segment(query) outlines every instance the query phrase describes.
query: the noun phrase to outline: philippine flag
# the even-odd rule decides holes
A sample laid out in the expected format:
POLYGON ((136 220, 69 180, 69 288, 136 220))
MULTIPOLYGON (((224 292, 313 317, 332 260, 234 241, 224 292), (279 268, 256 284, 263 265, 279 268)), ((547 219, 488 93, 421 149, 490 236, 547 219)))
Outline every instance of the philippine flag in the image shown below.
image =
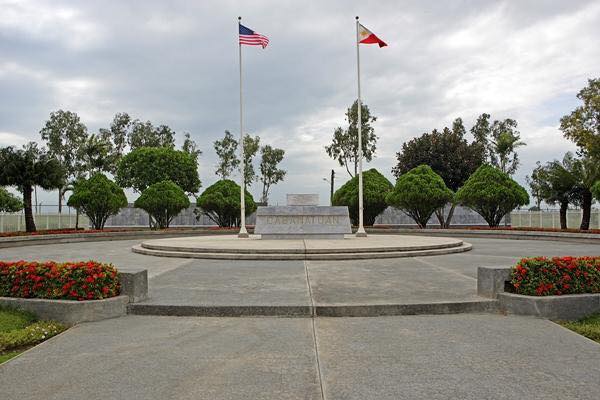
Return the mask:
POLYGON ((380 48, 386 46, 387 46, 387 44, 376 36, 376 35, 359 23, 359 37, 358 42, 364 44, 378 44, 380 48))

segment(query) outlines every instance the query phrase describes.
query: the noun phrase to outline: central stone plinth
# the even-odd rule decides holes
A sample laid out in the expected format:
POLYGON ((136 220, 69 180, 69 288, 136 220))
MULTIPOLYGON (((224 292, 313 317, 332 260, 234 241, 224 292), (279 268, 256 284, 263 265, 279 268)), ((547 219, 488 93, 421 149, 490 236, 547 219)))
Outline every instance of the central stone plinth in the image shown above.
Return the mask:
POLYGON ((265 207, 258 207, 256 213, 255 234, 260 234, 262 239, 300 239, 304 238, 317 239, 344 239, 344 234, 351 234, 351 226, 347 207, 331 206, 267 206, 265 207))

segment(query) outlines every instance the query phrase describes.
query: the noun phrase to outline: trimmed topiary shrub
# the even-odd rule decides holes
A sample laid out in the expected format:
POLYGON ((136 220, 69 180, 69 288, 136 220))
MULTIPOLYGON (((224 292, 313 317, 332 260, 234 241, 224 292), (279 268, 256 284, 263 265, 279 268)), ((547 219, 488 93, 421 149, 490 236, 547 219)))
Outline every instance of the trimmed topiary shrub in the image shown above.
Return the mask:
MULTIPOLYGON (((392 190, 393 186, 390 181, 374 168, 367 171, 363 172, 363 211, 364 225, 369 227, 373 225, 377 216, 387 208, 386 195, 392 190)), ((335 192, 332 201, 332 205, 337 206, 347 206, 349 210, 349 215, 353 225, 358 225, 359 214, 358 209, 359 203, 358 176, 354 176, 335 192)))
POLYGON ((483 165, 466 181, 463 187, 458 190, 455 197, 457 202, 474 210, 484 218, 490 227, 495 227, 499 225, 503 217, 517 207, 525 205, 529 203, 529 196, 526 190, 511 178, 509 175, 490 165, 483 165))
MULTIPOLYGON (((194 212, 206 215, 220 227, 228 227, 239 226, 240 222, 241 207, 240 196, 240 186, 231 180, 220 180, 206 189, 197 199, 197 206, 200 208, 194 212)), ((251 194, 247 190, 245 193, 245 214, 247 216, 255 212, 257 207, 251 194)))
POLYGON ((556 257, 552 258, 539 257, 535 258, 525 258, 519 261, 511 273, 511 281, 516 293, 525 295, 538 296, 571 294, 592 293, 600 293, 600 257, 556 257))
POLYGON ((190 206, 189 200, 184 191, 177 185, 171 181, 168 180, 156 183, 150 186, 142 192, 141 196, 135 201, 134 206, 143 209, 152 217, 155 222, 154 228, 164 229, 168 228, 171 221, 176 216, 184 209, 190 206))
POLYGON ((90 220, 94 229, 102 230, 108 218, 109 217, 118 213, 120 209, 127 206, 127 199, 122 189, 115 183, 110 180, 103 174, 97 173, 89 179, 81 179, 75 183, 73 193, 70 197, 67 204, 85 214, 90 220))
POLYGON ((16 262, 0 262, 0 297, 38 298, 51 299, 80 300, 97 300, 117 296, 119 292, 120 286, 116 268, 110 264, 104 264, 93 261, 83 262, 72 262, 58 263, 50 261, 46 262, 33 262, 20 261, 16 262))
POLYGON ((420 165, 404 174, 399 177, 393 190, 387 195, 386 200, 389 205, 401 210, 415 221, 420 228, 426 228, 427 223, 434 212, 452 200, 453 196, 453 192, 445 185, 444 180, 427 165, 420 165))
POLYGON ((0 187, 0 212, 5 212, 12 213, 17 212, 23 209, 23 203, 15 196, 2 187, 0 187))

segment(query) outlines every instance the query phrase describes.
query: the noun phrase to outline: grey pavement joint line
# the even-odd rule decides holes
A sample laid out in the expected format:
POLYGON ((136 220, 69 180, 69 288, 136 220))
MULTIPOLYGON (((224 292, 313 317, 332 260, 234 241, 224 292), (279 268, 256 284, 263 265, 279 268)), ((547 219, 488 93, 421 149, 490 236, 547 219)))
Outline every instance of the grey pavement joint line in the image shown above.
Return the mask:
MULTIPOLYGON (((320 365, 318 346, 318 343, 316 333, 315 321, 316 313, 310 281, 307 262, 305 259, 303 263, 305 270, 310 301, 312 334, 313 340, 313 345, 315 353, 315 357, 316 367, 321 395, 321 399, 325 400, 325 393, 323 383, 322 373, 320 365)), ((304 246, 306 242, 303 240, 304 246)))
POLYGON ((467 277, 466 278, 477 281, 477 279, 448 268, 440 266, 431 262, 423 260, 421 257, 414 257, 415 260, 431 267, 451 273, 459 276, 463 278, 467 277))

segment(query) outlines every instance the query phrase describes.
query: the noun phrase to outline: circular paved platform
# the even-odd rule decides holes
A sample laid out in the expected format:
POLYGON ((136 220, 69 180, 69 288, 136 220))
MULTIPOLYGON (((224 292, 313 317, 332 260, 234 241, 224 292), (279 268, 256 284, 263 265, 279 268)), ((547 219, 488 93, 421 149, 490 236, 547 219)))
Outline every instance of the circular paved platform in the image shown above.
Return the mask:
POLYGON ((358 238, 349 234, 342 240, 310 239, 280 240, 262 240, 259 235, 253 235, 248 239, 241 239, 234 235, 205 236, 148 240, 131 248, 134 253, 166 257, 213 259, 260 260, 338 260, 411 257, 465 252, 472 248, 471 244, 453 238, 394 235, 371 235, 366 238, 358 238))

